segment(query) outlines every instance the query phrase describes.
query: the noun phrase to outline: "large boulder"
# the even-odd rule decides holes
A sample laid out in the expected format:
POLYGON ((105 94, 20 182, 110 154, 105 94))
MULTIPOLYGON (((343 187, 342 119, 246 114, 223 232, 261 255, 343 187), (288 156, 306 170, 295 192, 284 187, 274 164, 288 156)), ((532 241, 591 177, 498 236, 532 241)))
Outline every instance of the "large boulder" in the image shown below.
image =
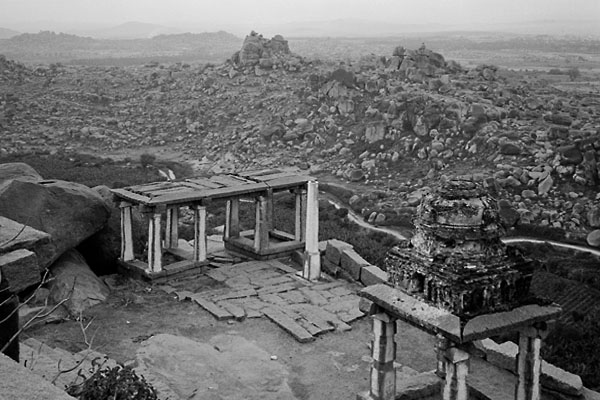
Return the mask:
POLYGON ((109 289, 92 271, 81 254, 75 250, 69 250, 62 255, 50 268, 53 279, 50 285, 50 299, 56 303, 67 299, 64 304, 70 314, 77 315, 92 306, 102 302, 106 299, 109 294, 109 289))
POLYGON ((0 185, 9 180, 16 179, 27 181, 38 181, 43 179, 41 175, 33 168, 27 164, 18 162, 19 163, 10 163, 0 164, 0 185))
POLYGON ((41 268, 47 267, 68 249, 75 247, 84 240, 102 228, 108 219, 110 211, 102 197, 95 191, 83 185, 65 181, 31 181, 27 176, 25 180, 11 175, 11 179, 4 180, 0 177, 0 215, 51 235, 50 252, 43 257, 37 253, 41 268))
POLYGON ((515 209, 509 201, 505 199, 501 199, 498 203, 498 207, 500 219, 502 224, 505 228, 510 228, 516 225, 519 220, 520 216, 519 212, 515 209))
POLYGON ((592 231, 588 234, 586 239, 588 244, 591 246, 596 247, 600 247, 600 229, 597 229, 592 231))
POLYGON ((596 206, 589 210, 586 215, 588 224, 589 225, 594 228, 600 228, 600 207, 596 206))

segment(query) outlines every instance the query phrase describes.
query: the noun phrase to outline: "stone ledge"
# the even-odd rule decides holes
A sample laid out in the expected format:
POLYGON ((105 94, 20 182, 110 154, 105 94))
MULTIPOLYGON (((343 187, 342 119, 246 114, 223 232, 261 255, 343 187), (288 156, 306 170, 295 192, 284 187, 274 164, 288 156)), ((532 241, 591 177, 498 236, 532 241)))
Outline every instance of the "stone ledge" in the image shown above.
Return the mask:
MULTIPOLYGON (((540 382, 543 388, 572 396, 579 396, 582 394, 583 386, 581 379, 578 375, 573 374, 546 362, 542 360, 541 372, 540 382)), ((476 346, 486 354, 486 358, 489 363, 516 374, 516 357, 518 353, 518 345, 512 342, 507 342, 499 344, 490 339, 485 339, 478 342, 476 346)))
POLYGON ((331 239, 327 241, 325 254, 325 258, 329 261, 334 265, 340 265, 341 256, 343 251, 346 249, 353 249, 353 246, 343 241, 336 239, 331 239))
POLYGON ((366 286, 383 283, 387 283, 388 279, 388 273, 382 270, 376 266, 370 265, 361 268, 360 281, 366 286))
POLYGON ((36 254, 31 251, 23 249, 19 249, 5 254, 0 255, 0 268, 2 272, 2 278, 7 280, 11 292, 18 293, 27 288, 40 282, 41 278, 36 254))
POLYGON ((355 280, 360 280, 361 270, 362 268, 371 265, 361 257, 354 249, 350 248, 343 248, 340 259, 340 264, 341 268, 348 272, 351 277, 355 280))

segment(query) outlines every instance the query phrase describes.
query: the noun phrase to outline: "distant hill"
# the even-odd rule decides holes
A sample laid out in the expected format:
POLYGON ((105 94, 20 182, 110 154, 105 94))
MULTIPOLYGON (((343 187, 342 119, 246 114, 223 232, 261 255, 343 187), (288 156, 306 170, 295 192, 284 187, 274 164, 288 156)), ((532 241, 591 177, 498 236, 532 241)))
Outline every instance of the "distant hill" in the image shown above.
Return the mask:
POLYGON ((581 21, 567 20, 549 20, 527 21, 508 23, 480 23, 475 21, 467 24, 457 24, 452 21, 442 24, 430 24, 381 21, 363 19, 338 19, 334 20, 312 21, 296 21, 283 23, 251 25, 247 22, 229 26, 225 25, 221 28, 237 34, 246 34, 252 29, 262 33, 266 36, 281 34, 285 37, 386 37, 391 36, 462 31, 470 32, 479 31, 519 34, 574 35, 600 37, 600 24, 598 20, 585 20, 581 21))
POLYGON ((20 34, 20 32, 13 30, 0 27, 0 39, 7 39, 20 34))
POLYGON ((199 33, 184 33, 172 35, 160 34, 148 39, 99 39, 69 34, 45 31, 35 34, 27 33, 14 36, 8 39, 0 39, 0 54, 4 54, 8 58, 23 62, 69 62, 73 60, 102 60, 105 65, 117 60, 117 64, 123 64, 122 60, 131 59, 137 59, 141 64, 153 58, 163 61, 210 62, 222 62, 228 58, 236 51, 241 48, 242 39, 224 31, 199 33))
POLYGON ((99 39, 147 39, 159 35, 184 33, 179 29, 156 24, 146 23, 134 21, 130 21, 119 25, 107 28, 86 31, 80 30, 69 32, 82 36, 88 36, 99 39))

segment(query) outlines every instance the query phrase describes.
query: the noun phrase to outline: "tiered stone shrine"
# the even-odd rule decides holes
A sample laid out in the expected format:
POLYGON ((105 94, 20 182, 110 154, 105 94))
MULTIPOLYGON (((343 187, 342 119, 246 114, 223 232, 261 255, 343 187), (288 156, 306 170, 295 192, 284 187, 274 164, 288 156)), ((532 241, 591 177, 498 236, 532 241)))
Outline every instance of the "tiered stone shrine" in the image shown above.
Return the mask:
POLYGON ((360 400, 392 400, 396 399, 395 346, 396 320, 402 320, 438 336, 437 352, 438 356, 437 374, 443 381, 440 397, 446 400, 466 400, 468 396, 467 378, 470 358, 474 341, 512 332, 519 333, 518 381, 515 391, 515 400, 536 400, 540 399, 541 342, 548 332, 548 322, 557 318, 561 311, 560 307, 530 298, 529 287, 534 264, 503 245, 500 239, 503 233, 495 200, 474 182, 467 180, 451 180, 434 192, 424 197, 419 207, 415 221, 415 234, 411 241, 395 247, 387 255, 385 263, 389 277, 389 283, 370 286, 359 293, 369 301, 363 303, 362 311, 369 313, 373 319, 372 365, 370 391, 357 395, 360 400))
POLYGON ((415 234, 410 241, 394 248, 387 255, 385 263, 392 284, 435 306, 449 311, 457 315, 467 317, 489 312, 507 310, 521 303, 527 296, 535 262, 525 259, 512 248, 508 248, 499 240, 504 233, 495 200, 474 182, 466 180, 450 180, 434 192, 425 196, 419 206, 415 220, 415 234))

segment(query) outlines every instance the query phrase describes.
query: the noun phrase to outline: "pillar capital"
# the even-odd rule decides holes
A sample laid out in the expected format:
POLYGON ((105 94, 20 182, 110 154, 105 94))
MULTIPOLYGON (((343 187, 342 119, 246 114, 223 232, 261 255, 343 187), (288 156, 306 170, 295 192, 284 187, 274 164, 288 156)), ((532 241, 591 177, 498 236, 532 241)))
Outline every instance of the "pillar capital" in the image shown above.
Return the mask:
POLYGON ((544 339, 548 336, 549 332, 548 328, 545 323, 544 325, 534 325, 526 327, 519 329, 519 334, 529 338, 539 338, 544 339))
POLYGON ((394 322, 398 319, 397 318, 385 312, 380 312, 378 313, 370 315, 373 319, 381 321, 386 323, 390 323, 394 322))
POLYGON ((450 347, 445 351, 445 355, 448 361, 452 362, 454 364, 465 361, 468 361, 470 357, 469 353, 457 347, 450 347))

